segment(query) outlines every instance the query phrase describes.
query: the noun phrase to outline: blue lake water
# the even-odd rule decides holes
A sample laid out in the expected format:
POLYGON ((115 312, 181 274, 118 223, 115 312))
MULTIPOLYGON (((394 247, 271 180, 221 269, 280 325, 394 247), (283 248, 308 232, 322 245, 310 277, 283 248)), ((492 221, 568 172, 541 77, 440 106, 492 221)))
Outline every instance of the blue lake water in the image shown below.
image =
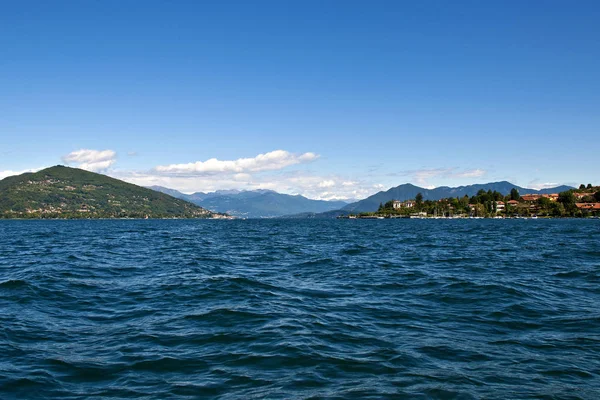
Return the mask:
POLYGON ((122 221, 0 221, 0 398, 127 398, 176 399, 322 398, 511 399, 600 399, 600 220, 332 220, 122 221))

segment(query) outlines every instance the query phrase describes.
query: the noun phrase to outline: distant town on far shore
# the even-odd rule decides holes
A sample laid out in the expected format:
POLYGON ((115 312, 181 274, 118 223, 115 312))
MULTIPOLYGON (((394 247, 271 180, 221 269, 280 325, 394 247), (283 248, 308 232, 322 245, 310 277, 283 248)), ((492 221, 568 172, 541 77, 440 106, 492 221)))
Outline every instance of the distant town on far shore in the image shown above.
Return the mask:
POLYGON ((398 200, 391 200, 381 204, 376 212, 365 212, 338 216, 338 218, 365 218, 369 219, 396 218, 526 218, 589 217, 596 218, 600 217, 600 186, 581 184, 578 189, 569 190, 558 193, 520 195, 518 190, 513 188, 508 196, 496 191, 480 189, 476 195, 441 199, 437 200, 424 200, 422 194, 418 193, 414 199, 402 201, 398 200))

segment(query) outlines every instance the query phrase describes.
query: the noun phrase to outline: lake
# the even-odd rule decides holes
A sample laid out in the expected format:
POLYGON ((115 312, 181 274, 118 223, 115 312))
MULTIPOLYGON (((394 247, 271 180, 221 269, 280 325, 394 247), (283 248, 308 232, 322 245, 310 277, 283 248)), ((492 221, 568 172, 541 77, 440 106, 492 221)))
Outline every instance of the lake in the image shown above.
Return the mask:
POLYGON ((0 398, 106 398, 193 399, 200 398, 349 399, 414 398, 419 399, 600 398, 600 220, 273 220, 180 220, 0 221, 0 398))

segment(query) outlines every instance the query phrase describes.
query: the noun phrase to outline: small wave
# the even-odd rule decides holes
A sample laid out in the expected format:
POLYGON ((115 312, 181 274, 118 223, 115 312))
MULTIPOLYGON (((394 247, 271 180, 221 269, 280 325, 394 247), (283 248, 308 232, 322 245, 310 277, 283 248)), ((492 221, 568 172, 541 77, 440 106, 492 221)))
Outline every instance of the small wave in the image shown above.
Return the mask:
POLYGON ((554 377, 558 377, 571 376, 575 377, 580 378, 590 379, 595 377, 595 375, 589 372, 574 368, 566 368, 564 369, 557 369, 543 370, 539 372, 544 375, 554 377))
POLYGON ((212 288, 223 286, 234 286, 240 288, 259 288, 271 291, 281 289, 274 285, 261 281, 247 277, 237 276, 217 275, 219 276, 209 277, 208 282, 212 288))
POLYGON ((48 380, 46 379, 19 378, 15 379, 5 379, 0 379, 0 392, 8 393, 15 392, 20 392, 25 391, 31 393, 32 390, 41 389, 48 386, 48 380))
POLYGON ((128 366, 130 369, 139 371, 152 372, 170 372, 168 373, 183 372, 189 370, 204 370, 208 368, 209 364, 206 362, 196 358, 191 359, 168 357, 162 357, 157 359, 138 361, 128 366))
POLYGON ((347 255, 357 255, 372 252, 373 250, 369 247, 361 246, 357 246, 355 247, 351 247, 343 249, 342 249, 341 253, 347 255))
POLYGON ((29 285, 25 280, 17 279, 11 279, 13 280, 9 280, 1 282, 0 283, 0 288, 9 289, 13 289, 25 287, 29 286, 29 285))
POLYGON ((185 319, 200 320, 214 320, 220 322, 227 320, 237 320, 241 323, 253 319, 266 319, 266 317, 262 314, 247 311, 224 308, 222 309, 216 309, 203 313, 191 314, 185 315, 185 319))
POLYGON ((559 278, 576 278, 581 277, 586 275, 586 274, 580 271, 574 270, 573 271, 563 272, 559 272, 552 275, 559 278))
POLYGON ((492 358, 489 355, 464 349, 452 347, 445 345, 440 345, 436 346, 423 346, 418 350, 427 356, 441 360, 466 362, 481 362, 488 361, 492 358))
POLYGON ((303 268, 315 266, 321 266, 331 264, 335 263, 333 262, 335 261, 331 258, 320 258, 318 259, 312 260, 304 262, 297 264, 294 265, 294 267, 301 268, 303 268))

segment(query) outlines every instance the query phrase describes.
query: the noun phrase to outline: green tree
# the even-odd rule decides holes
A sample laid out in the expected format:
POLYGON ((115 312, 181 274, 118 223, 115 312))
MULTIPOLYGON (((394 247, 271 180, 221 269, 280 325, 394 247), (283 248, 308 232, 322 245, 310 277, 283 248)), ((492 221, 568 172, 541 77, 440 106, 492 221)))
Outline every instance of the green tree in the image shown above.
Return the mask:
POLYGON ((484 206, 486 213, 487 214, 491 213, 492 209, 492 206, 490 201, 486 200, 484 203, 484 206))
POLYGON ((565 209, 562 203, 556 202, 552 202, 550 209, 550 215, 554 217, 559 217, 564 215, 565 213, 565 209))
POLYGON ((485 216, 485 209, 484 205, 477 203, 474 208, 474 215, 479 217, 480 216, 485 216))
POLYGON ((572 191, 567 191, 559 193, 558 202, 560 202, 563 206, 566 212, 572 215, 574 213, 577 211, 576 203, 576 199, 572 191))
POLYGON ((585 203, 593 203, 595 200, 594 195, 590 194, 591 195, 587 195, 582 198, 581 201, 585 203))
POLYGON ((416 195, 415 200, 416 206, 418 210, 420 210, 422 206, 423 202, 423 196, 420 192, 416 195))
POLYGON ((579 187, 580 190, 584 190, 586 188, 585 184, 581 184, 579 187))
POLYGON ((514 188, 512 188, 510 194, 510 200, 515 200, 519 201, 520 199, 520 197, 518 189, 514 188))
POLYGON ((591 189, 593 187, 591 183, 588 183, 587 188, 587 189, 591 189))
POLYGON ((599 191, 595 193, 594 196, 595 200, 599 202, 600 202, 600 191, 599 191))
POLYGON ((548 198, 546 197, 542 197, 537 200, 537 204, 540 211, 545 214, 549 214, 550 212, 551 206, 553 202, 548 198))

